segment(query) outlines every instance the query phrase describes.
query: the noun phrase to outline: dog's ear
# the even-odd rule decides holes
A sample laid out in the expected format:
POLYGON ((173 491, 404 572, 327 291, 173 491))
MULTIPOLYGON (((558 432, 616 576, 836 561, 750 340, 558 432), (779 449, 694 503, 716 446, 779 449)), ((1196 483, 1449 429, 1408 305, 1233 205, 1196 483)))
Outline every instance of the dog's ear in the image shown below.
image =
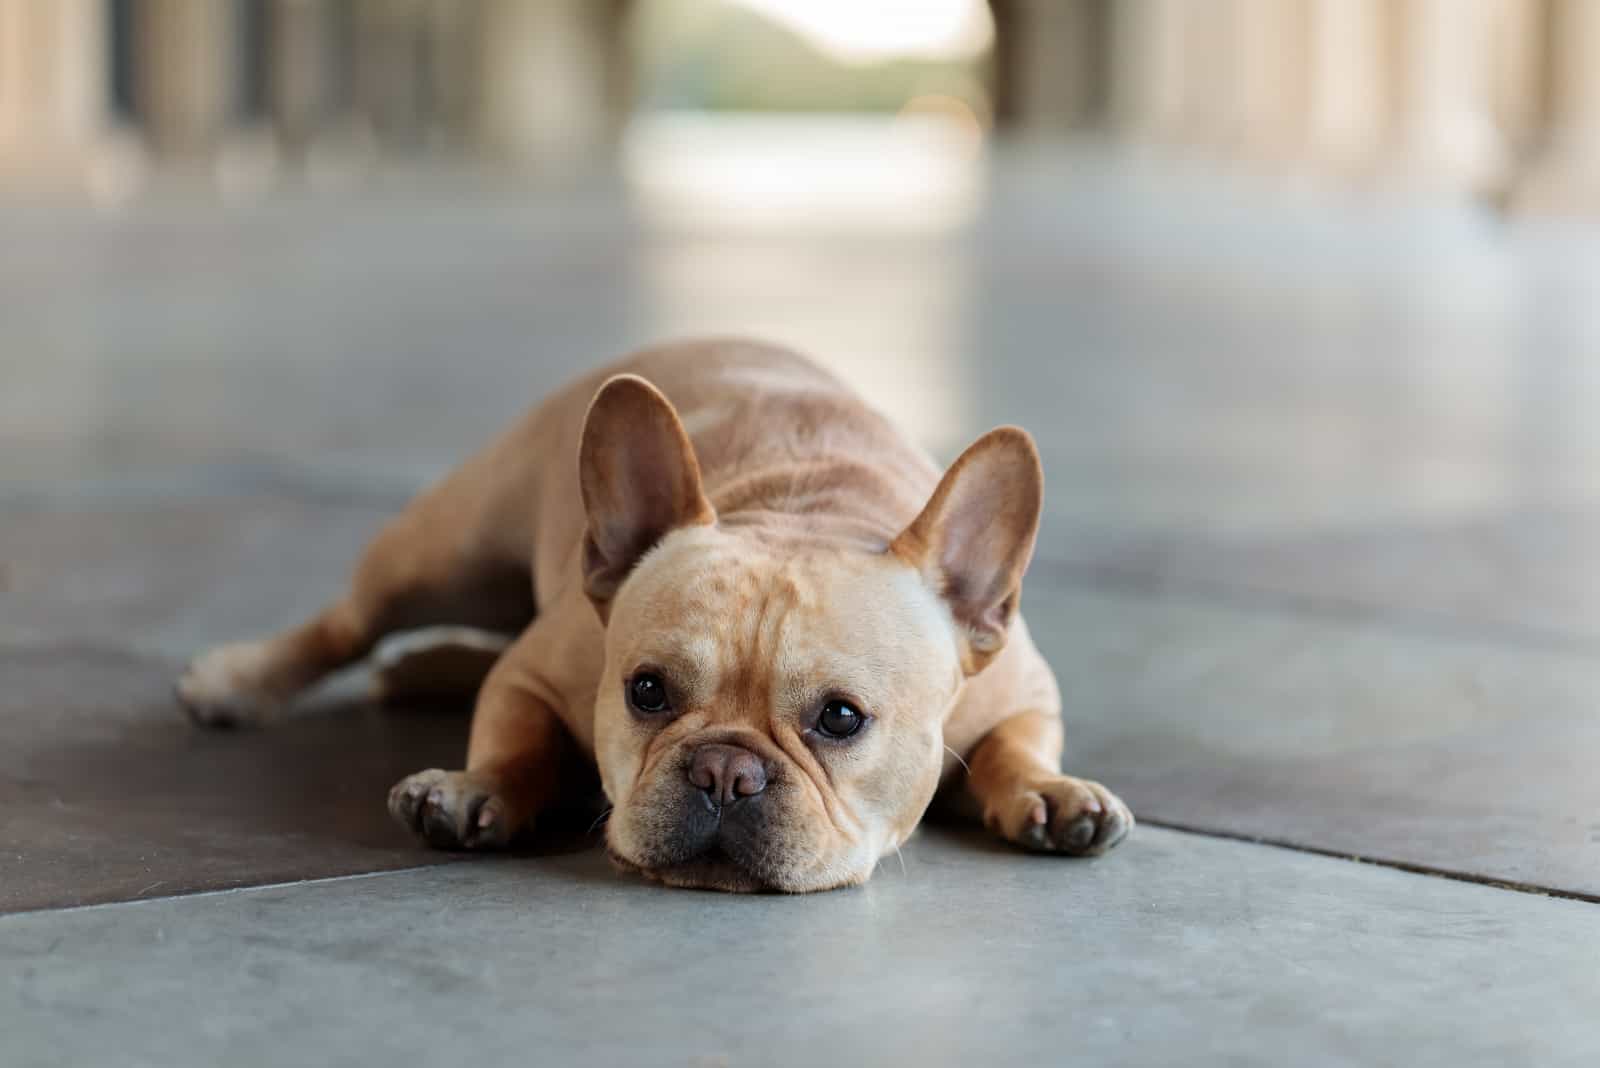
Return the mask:
POLYGON ((714 524, 716 515, 703 490, 699 467, 686 431, 668 399, 646 380, 635 375, 617 375, 604 382, 588 408, 580 444, 579 481, 588 523, 583 548, 584 589, 604 619, 609 602, 637 561, 668 533, 683 526, 714 524))
POLYGON ((965 450, 945 474, 923 511, 891 544, 890 551, 917 569, 948 605, 960 631, 964 669, 970 674, 978 671, 1003 648, 1019 600, 1022 577, 1032 555, 1040 519, 1043 475, 1032 437, 1017 427, 1002 427, 985 434, 965 450))

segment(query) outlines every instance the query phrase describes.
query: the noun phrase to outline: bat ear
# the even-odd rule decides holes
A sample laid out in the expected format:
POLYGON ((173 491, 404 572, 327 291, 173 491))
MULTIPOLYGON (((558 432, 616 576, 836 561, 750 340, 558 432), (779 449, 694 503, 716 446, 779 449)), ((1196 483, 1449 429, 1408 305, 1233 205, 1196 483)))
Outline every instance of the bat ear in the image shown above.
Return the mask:
POLYGON ((583 553, 584 589, 604 617, 607 605, 640 558, 670 532, 683 526, 715 524, 715 513, 703 490, 698 461, 677 413, 665 396, 645 379, 632 375, 617 375, 604 382, 592 401, 585 419, 580 446, 579 481, 587 522, 583 553))
POLYGON ((979 670, 1002 649, 1019 602, 1022 578, 1033 553, 1041 514, 1043 478, 1037 451, 1029 434, 1016 427, 1000 427, 979 438, 951 465, 921 513, 891 544, 890 550, 919 571, 929 586, 945 600, 961 635, 964 665, 969 675, 979 670))

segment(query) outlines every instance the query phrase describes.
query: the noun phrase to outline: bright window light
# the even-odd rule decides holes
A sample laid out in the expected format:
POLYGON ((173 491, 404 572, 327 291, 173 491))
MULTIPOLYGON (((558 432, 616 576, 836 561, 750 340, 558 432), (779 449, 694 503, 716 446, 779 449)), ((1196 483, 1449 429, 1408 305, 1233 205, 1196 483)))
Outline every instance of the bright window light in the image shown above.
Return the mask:
POLYGON ((977 56, 991 44, 994 24, 984 0, 728 0, 763 15, 805 37, 820 50, 842 62, 871 63, 896 58, 958 59, 977 56))

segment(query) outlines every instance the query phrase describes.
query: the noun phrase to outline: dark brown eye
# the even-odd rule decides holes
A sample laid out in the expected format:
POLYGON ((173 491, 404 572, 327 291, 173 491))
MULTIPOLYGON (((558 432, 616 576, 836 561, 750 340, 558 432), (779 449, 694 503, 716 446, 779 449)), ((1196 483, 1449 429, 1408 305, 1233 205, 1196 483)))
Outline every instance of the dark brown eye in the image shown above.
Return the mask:
POLYGON ((861 727, 865 719, 862 713, 845 701, 836 699, 826 702, 819 717, 817 726, 820 733, 827 737, 838 739, 846 738, 856 733, 861 727))
POLYGON ((660 676, 649 672, 643 672, 632 677, 628 684, 627 691, 630 705, 636 712, 647 715, 659 714, 670 708, 666 686, 660 676))

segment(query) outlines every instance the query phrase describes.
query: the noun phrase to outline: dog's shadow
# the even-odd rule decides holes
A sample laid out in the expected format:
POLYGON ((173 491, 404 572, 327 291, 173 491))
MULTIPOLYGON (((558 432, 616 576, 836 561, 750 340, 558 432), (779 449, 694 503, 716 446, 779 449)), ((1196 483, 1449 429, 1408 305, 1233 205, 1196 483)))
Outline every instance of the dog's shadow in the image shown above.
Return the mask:
MULTIPOLYGON (((426 707, 382 707, 351 692, 322 692, 261 729, 215 730, 194 727, 170 693, 179 664, 103 648, 57 648, 5 660, 8 693, 0 696, 0 794, 8 808, 6 851, 20 861, 0 891, 0 910, 71 904, 416 866, 463 858, 429 849, 389 818, 385 798, 395 782, 422 768, 462 766, 469 723, 469 706, 460 700, 426 707)), ((516 848, 523 855, 567 854, 590 849, 600 842, 599 807, 585 804, 552 814, 516 848)))

